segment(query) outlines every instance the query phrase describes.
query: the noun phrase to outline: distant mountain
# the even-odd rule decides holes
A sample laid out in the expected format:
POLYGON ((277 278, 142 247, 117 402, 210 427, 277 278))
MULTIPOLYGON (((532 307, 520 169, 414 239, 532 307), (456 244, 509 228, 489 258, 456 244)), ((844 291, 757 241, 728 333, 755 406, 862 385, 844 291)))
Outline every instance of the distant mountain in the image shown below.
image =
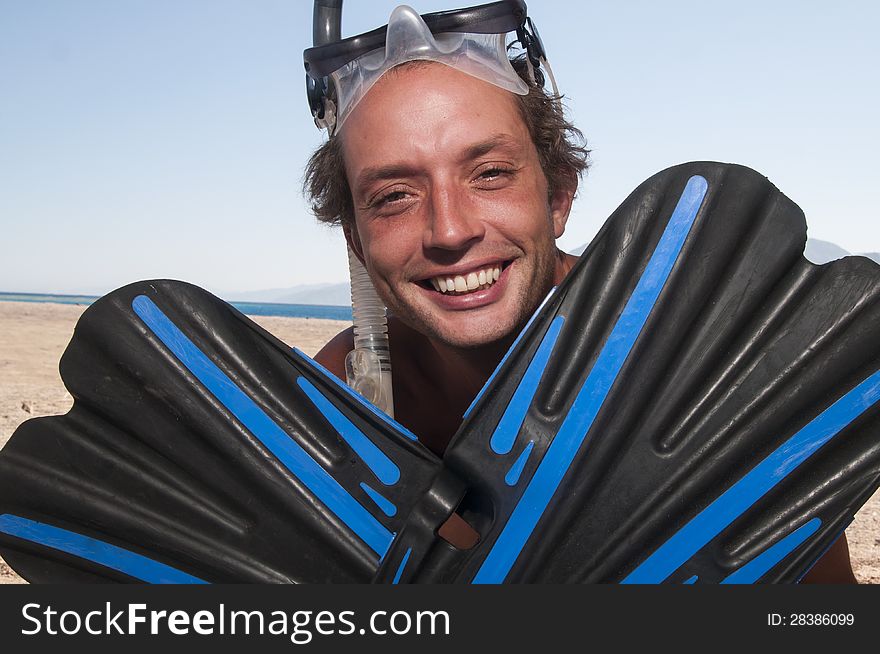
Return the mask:
POLYGON ((350 285, 346 282, 333 284, 328 283, 301 285, 285 288, 258 290, 224 294, 224 299, 229 301, 244 302, 324 305, 339 306, 347 306, 351 304, 350 285))
MULTIPOLYGON (((816 239, 808 239, 805 250, 805 255, 808 260, 817 264, 821 264, 853 254, 833 243, 816 239)), ((863 256, 869 258, 880 264, 880 253, 876 252, 870 252, 868 253, 856 253, 856 256, 863 256)))
MULTIPOLYGON (((805 248, 805 257, 814 264, 823 264, 853 254, 833 243, 817 239, 808 239, 805 248)), ((871 252, 869 253, 861 253, 856 256, 868 257, 880 264, 880 252, 871 252)), ((576 256, 580 256, 586 248, 587 243, 570 251, 569 253, 576 256)))
POLYGON ((823 264, 852 254, 834 243, 816 239, 808 239, 806 245, 804 253, 806 258, 813 263, 818 264, 823 264))

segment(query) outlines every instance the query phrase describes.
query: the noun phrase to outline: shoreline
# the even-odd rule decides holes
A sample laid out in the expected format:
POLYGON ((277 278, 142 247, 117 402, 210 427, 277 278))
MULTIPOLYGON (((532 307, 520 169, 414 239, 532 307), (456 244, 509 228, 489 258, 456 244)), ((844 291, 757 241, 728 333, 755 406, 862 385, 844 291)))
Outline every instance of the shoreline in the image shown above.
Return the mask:
MULTIPOLYGON (((259 317, 278 317, 351 322, 352 310, 350 305, 336 305, 320 304, 226 300, 219 298, 253 320, 259 317)), ((104 296, 28 293, 20 293, 0 292, 0 303, 39 304, 80 307, 86 309, 104 296)))

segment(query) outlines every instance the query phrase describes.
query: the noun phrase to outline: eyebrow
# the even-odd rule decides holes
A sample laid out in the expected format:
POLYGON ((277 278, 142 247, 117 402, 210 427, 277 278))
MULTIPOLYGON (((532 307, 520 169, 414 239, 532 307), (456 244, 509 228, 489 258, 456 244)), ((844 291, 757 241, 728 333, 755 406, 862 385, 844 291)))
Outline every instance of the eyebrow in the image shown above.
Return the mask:
POLYGON ((356 182, 356 187, 361 189, 369 186, 376 182, 391 179, 403 177, 409 177, 417 174, 417 169, 411 166, 403 164, 391 164, 383 166, 365 168, 358 176, 356 182))
MULTIPOLYGON (((356 180, 355 188, 362 189, 368 187, 377 182, 395 178, 410 177, 420 173, 416 167, 405 164, 390 164, 385 166, 367 167, 359 174, 356 180)), ((515 152, 519 152, 522 146, 517 140, 506 134, 499 133, 467 147, 459 158, 461 162, 470 161, 486 155, 497 149, 506 149, 515 152)))
POLYGON ((517 140, 506 134, 500 133, 470 146, 465 150, 461 159, 463 161, 469 161, 483 156, 491 152, 496 149, 506 149, 516 152, 520 151, 522 146, 517 140))

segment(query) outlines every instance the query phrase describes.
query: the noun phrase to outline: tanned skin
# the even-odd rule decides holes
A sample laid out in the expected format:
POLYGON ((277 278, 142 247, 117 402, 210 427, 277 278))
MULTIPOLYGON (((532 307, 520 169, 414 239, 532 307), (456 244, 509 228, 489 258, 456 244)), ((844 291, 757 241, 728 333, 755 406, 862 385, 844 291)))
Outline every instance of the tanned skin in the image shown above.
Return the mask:
MULTIPOLYGON (((550 192, 535 148, 510 93, 439 64, 395 68, 380 79, 351 114, 337 138, 342 139, 347 175, 355 208, 355 224, 346 228, 346 240, 366 267, 391 316, 389 322, 395 418, 419 437, 420 442, 441 457, 460 424, 461 418, 541 299, 568 274, 577 259, 556 249, 555 242, 564 232, 577 184, 550 192), (471 293, 441 293, 432 288, 430 280, 497 265, 504 271, 496 283, 471 293)), ((842 536, 806 577, 807 582, 854 583, 846 542, 842 536)), ((344 381, 344 359, 353 346, 352 328, 337 335, 317 355, 315 359, 344 381)), ((480 536, 455 513, 437 533, 458 547, 470 547, 480 536)))

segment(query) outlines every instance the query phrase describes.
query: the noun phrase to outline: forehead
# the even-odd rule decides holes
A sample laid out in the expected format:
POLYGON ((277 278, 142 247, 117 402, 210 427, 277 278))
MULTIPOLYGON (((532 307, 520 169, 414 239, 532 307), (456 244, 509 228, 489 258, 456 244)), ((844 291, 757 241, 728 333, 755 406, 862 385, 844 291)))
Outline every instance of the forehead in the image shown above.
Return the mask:
POLYGON ((371 165, 382 159, 430 157, 440 155, 450 156, 488 138, 507 137, 507 141, 527 147, 531 142, 514 94, 442 64, 431 62, 413 62, 391 70, 383 76, 356 107, 340 131, 347 168, 371 165))

